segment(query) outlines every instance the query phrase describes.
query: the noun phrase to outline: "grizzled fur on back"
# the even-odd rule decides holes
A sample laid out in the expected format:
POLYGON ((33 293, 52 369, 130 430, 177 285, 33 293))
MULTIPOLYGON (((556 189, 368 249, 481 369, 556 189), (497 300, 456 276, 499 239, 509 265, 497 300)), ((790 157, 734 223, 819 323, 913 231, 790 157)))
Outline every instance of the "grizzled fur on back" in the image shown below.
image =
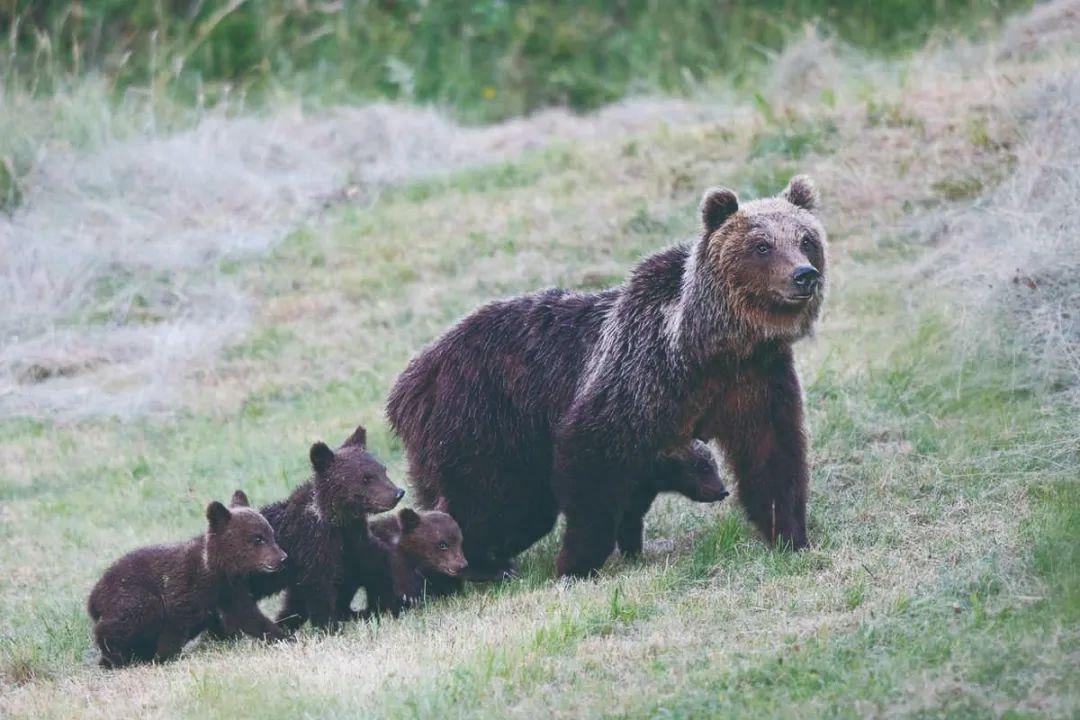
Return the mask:
POLYGON ((352 576, 355 567, 366 560, 354 556, 368 546, 367 515, 392 509, 405 493, 387 477, 386 469, 366 448, 366 431, 361 425, 335 452, 322 442, 314 443, 309 453, 313 471, 312 479, 299 486, 288 499, 268 505, 261 510, 273 527, 279 542, 290 557, 284 572, 272 577, 252 576, 250 585, 255 596, 259 599, 285 590, 285 596, 277 622, 294 630, 308 620, 318 627, 353 616, 348 606, 358 586, 352 576))
POLYGON ((744 509, 767 538, 805 547, 806 466, 801 394, 790 345, 811 331, 825 293, 825 231, 813 214, 817 195, 808 178, 795 177, 782 195, 740 205, 734 193, 721 187, 708 192, 702 203, 703 234, 694 242, 665 249, 641 261, 622 286, 594 294, 549 290, 489 304, 475 311, 414 358, 393 387, 387 405, 389 421, 405 443, 411 478, 422 507, 445 496, 464 534, 465 551, 471 565, 502 564, 548 532, 561 510, 568 524, 557 565, 560 574, 583 575, 597 570, 614 547, 618 523, 631 492, 659 454, 698 440, 717 440, 736 476, 744 509))
POLYGON ((246 578, 252 574, 278 573, 287 557, 275 543, 273 530, 260 514, 249 508, 246 495, 237 490, 230 509, 215 501, 207 507, 208 531, 183 543, 145 547, 125 555, 108 568, 91 593, 86 607, 94 623, 94 638, 101 652, 101 665, 116 668, 133 662, 168 659, 179 653, 185 643, 205 630, 230 633, 241 632, 258 637, 279 639, 284 634, 261 613, 247 589, 246 578))

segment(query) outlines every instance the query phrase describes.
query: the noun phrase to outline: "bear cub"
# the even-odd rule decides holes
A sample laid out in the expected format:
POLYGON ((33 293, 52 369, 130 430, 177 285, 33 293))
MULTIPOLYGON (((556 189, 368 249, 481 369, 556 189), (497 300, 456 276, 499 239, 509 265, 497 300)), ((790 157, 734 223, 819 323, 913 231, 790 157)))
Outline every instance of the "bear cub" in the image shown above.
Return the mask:
POLYGON ((335 451, 320 441, 310 447, 309 457, 313 471, 312 479, 299 486, 288 499, 268 505, 261 510, 277 534, 278 542, 290 557, 284 572, 272 577, 257 575, 251 577, 251 592, 259 599, 284 591, 284 600, 276 622, 284 628, 294 631, 306 621, 319 628, 354 616, 348 605, 360 584, 359 569, 371 561, 369 555, 379 552, 368 540, 367 515, 392 509, 406 493, 391 482, 384 467, 366 448, 366 430, 361 426, 335 451))
POLYGON ((395 618, 404 608, 417 604, 425 594, 425 585, 429 577, 457 577, 468 565, 462 549, 462 533, 456 521, 447 513, 440 511, 419 512, 406 507, 396 514, 378 518, 371 523, 371 535, 383 547, 384 559, 382 572, 367 584, 367 612, 374 615, 388 610, 395 618))
POLYGON ((659 493, 674 492, 696 502, 707 503, 719 502, 726 498, 729 494, 723 482, 714 456, 707 444, 695 439, 690 445, 672 452, 662 454, 653 461, 645 476, 635 487, 620 521, 617 538, 618 547, 624 556, 633 557, 640 555, 643 543, 644 518, 659 493))
POLYGON ((205 630, 222 628, 267 639, 281 639, 285 634, 261 613, 247 588, 245 578, 253 574, 271 574, 281 572, 287 557, 275 541, 274 531, 261 514, 251 509, 243 491, 236 491, 229 509, 216 500, 207 506, 208 529, 204 534, 178 544, 145 547, 127 554, 110 566, 91 592, 86 608, 94 622, 93 635, 100 650, 102 667, 114 668, 136 662, 163 661, 178 655, 185 644, 205 630))

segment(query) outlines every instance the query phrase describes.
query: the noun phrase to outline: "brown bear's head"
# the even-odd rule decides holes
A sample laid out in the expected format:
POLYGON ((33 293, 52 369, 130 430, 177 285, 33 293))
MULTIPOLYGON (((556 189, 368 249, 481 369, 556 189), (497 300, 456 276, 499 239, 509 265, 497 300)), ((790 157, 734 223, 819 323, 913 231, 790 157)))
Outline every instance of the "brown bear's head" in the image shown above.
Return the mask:
POLYGON ((261 514, 249 506, 248 498, 242 490, 236 490, 228 508, 216 501, 209 503, 206 512, 209 527, 206 535, 204 559, 208 567, 229 576, 240 576, 258 573, 272 573, 282 570, 287 556, 276 543, 273 529, 261 514))
POLYGON ((377 513, 392 509, 404 495, 405 491, 389 481, 385 467, 366 449, 366 431, 361 425, 356 430, 337 451, 333 451, 324 442, 317 442, 310 448, 310 458, 315 474, 314 485, 319 512, 332 523, 342 525, 370 513, 377 513))
POLYGON ((767 336, 793 340, 806 334, 819 313, 826 287, 826 232, 814 213, 818 195, 811 180, 801 175, 793 178, 781 195, 740 204, 734 192, 725 188, 714 188, 705 194, 701 206, 705 237, 705 261, 716 275, 732 313, 767 336))
POLYGON ((660 457, 654 479, 656 489, 663 492, 676 492, 696 502, 718 502, 730 495, 723 482, 714 456, 707 444, 699 440, 694 440, 689 445, 664 454, 660 457))
POLYGON ((456 521, 449 515, 440 511, 432 511, 419 513, 409 508, 404 508, 399 513, 398 517, 401 533, 398 543, 399 547, 420 569, 452 576, 456 576, 468 566, 462 550, 462 533, 456 521))

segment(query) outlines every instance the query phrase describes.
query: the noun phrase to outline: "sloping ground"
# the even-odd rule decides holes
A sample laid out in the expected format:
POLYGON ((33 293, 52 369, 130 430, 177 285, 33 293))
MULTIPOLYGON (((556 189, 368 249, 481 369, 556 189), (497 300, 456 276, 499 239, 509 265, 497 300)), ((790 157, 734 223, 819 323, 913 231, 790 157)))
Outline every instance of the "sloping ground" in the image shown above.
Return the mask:
POLYGON ((91 420, 71 428, 35 423, 0 424, 0 477, 5 477, 0 556, 8 585, 0 588, 2 713, 17 716, 268 717, 272 716, 503 717, 657 716, 834 717, 1076 717, 1080 631, 1077 396, 1076 233, 1078 58, 1072 53, 1005 55, 996 47, 941 47, 893 64, 863 62, 810 36, 767 92, 768 118, 747 114, 561 145, 516 160, 387 189, 376 203, 334 209, 317 225, 292 234, 267 256, 236 263, 235 278, 255 299, 248 339, 224 355, 215 380, 246 399, 238 411, 126 426, 91 420), (617 281, 640 255, 692 231, 700 189, 724 181, 747 196, 775 192, 796 170, 812 173, 822 188, 832 241, 832 292, 818 337, 798 349, 806 383, 814 466, 811 526, 815 549, 796 555, 766 549, 734 509, 666 500, 649 517, 654 549, 641 565, 613 559, 600 580, 564 586, 550 581, 555 537, 526 554, 522 580, 474 592, 379 625, 356 625, 330 636, 309 632, 287 645, 195 643, 177 663, 110 674, 93 668, 82 599, 108 558, 138 544, 190 534, 201 525, 201 504, 241 484, 259 502, 280 496, 303 476, 306 445, 320 436, 333 441, 362 419, 374 446, 401 479, 402 458, 382 419, 382 400, 394 375, 417 348, 477 302, 553 283, 593 288, 617 281))
POLYGON ((668 124, 684 124, 717 111, 677 101, 641 100, 627 102, 585 118, 556 110, 486 128, 462 128, 434 112, 387 105, 339 110, 313 118, 294 113, 267 119, 206 118, 195 129, 172 136, 114 142, 89 155, 43 148, 44 158, 26 190, 23 206, 11 217, 0 217, 0 301, 6 309, 0 322, 0 415, 81 417, 97 415, 127 416, 188 405, 198 385, 195 375, 213 371, 219 350, 245 331, 251 303, 229 272, 236 262, 267 252, 302 220, 337 202, 372 204, 386 187, 468 166, 504 160, 552 142, 615 136, 668 124))

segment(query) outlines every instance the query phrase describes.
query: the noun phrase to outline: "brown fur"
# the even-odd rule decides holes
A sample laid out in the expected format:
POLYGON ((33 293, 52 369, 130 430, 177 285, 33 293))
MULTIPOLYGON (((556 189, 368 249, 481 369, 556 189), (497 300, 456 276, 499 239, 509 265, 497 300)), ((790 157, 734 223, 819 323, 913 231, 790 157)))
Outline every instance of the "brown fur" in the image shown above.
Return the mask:
POLYGON ((307 620, 319 628, 355 616, 349 605, 360 584, 359 574, 379 551, 368 540, 367 515, 392 509, 405 493, 387 477, 386 468, 366 449, 366 431, 360 425, 336 452, 321 442, 313 444, 309 453, 314 475, 312 479, 298 487, 288 499, 264 507, 262 511, 276 532, 280 544, 291 556, 284 572, 274 577, 252 576, 251 585, 255 597, 262 598, 282 591, 286 592, 277 621, 284 627, 295 630, 307 620))
POLYGON ((696 440, 688 446, 671 453, 663 453, 655 461, 652 468, 634 489, 619 522, 617 545, 624 556, 634 557, 641 553, 643 541, 644 518, 658 495, 662 493, 677 493, 696 502, 707 503, 720 502, 729 494, 723 483, 718 467, 711 451, 705 443, 696 440))
POLYGON ((388 418, 403 440, 418 501, 426 508, 445 496, 463 531, 466 556, 475 570, 496 569, 551 530, 559 511, 566 515, 566 531, 556 567, 561 575, 587 575, 598 570, 615 546, 620 522, 635 491, 658 456, 696 440, 717 440, 736 476, 741 504, 768 541, 806 547, 805 512, 808 476, 801 392, 790 345, 811 332, 825 295, 825 231, 813 213, 817 196, 808 178, 796 177, 781 196, 741 204, 730 189, 709 190, 702 203, 703 232, 697 241, 663 250, 642 261, 622 286, 594 294, 550 290, 488 305, 468 316, 414 359, 395 384, 388 402, 388 418))
POLYGON ((462 551, 462 537, 460 529, 452 517, 444 512, 436 511, 418 513, 410 508, 404 508, 396 514, 383 516, 370 523, 371 536, 379 542, 385 554, 385 561, 380 574, 367 577, 368 611, 374 613, 389 611, 395 616, 405 608, 420 601, 425 595, 426 580, 430 575, 442 578, 454 578, 467 568, 467 562, 462 551))
POLYGON ((86 607, 94 623, 94 638, 101 652, 101 665, 114 668, 138 661, 166 660, 178 654, 185 643, 209 628, 219 632, 243 632, 256 637, 280 640, 285 634, 259 611, 244 579, 253 573, 273 573, 281 570, 287 555, 276 545, 273 531, 261 514, 249 508, 246 496, 237 490, 230 509, 215 501, 206 510, 209 527, 206 533, 183 543, 145 547, 127 554, 108 568, 91 593, 86 607))

